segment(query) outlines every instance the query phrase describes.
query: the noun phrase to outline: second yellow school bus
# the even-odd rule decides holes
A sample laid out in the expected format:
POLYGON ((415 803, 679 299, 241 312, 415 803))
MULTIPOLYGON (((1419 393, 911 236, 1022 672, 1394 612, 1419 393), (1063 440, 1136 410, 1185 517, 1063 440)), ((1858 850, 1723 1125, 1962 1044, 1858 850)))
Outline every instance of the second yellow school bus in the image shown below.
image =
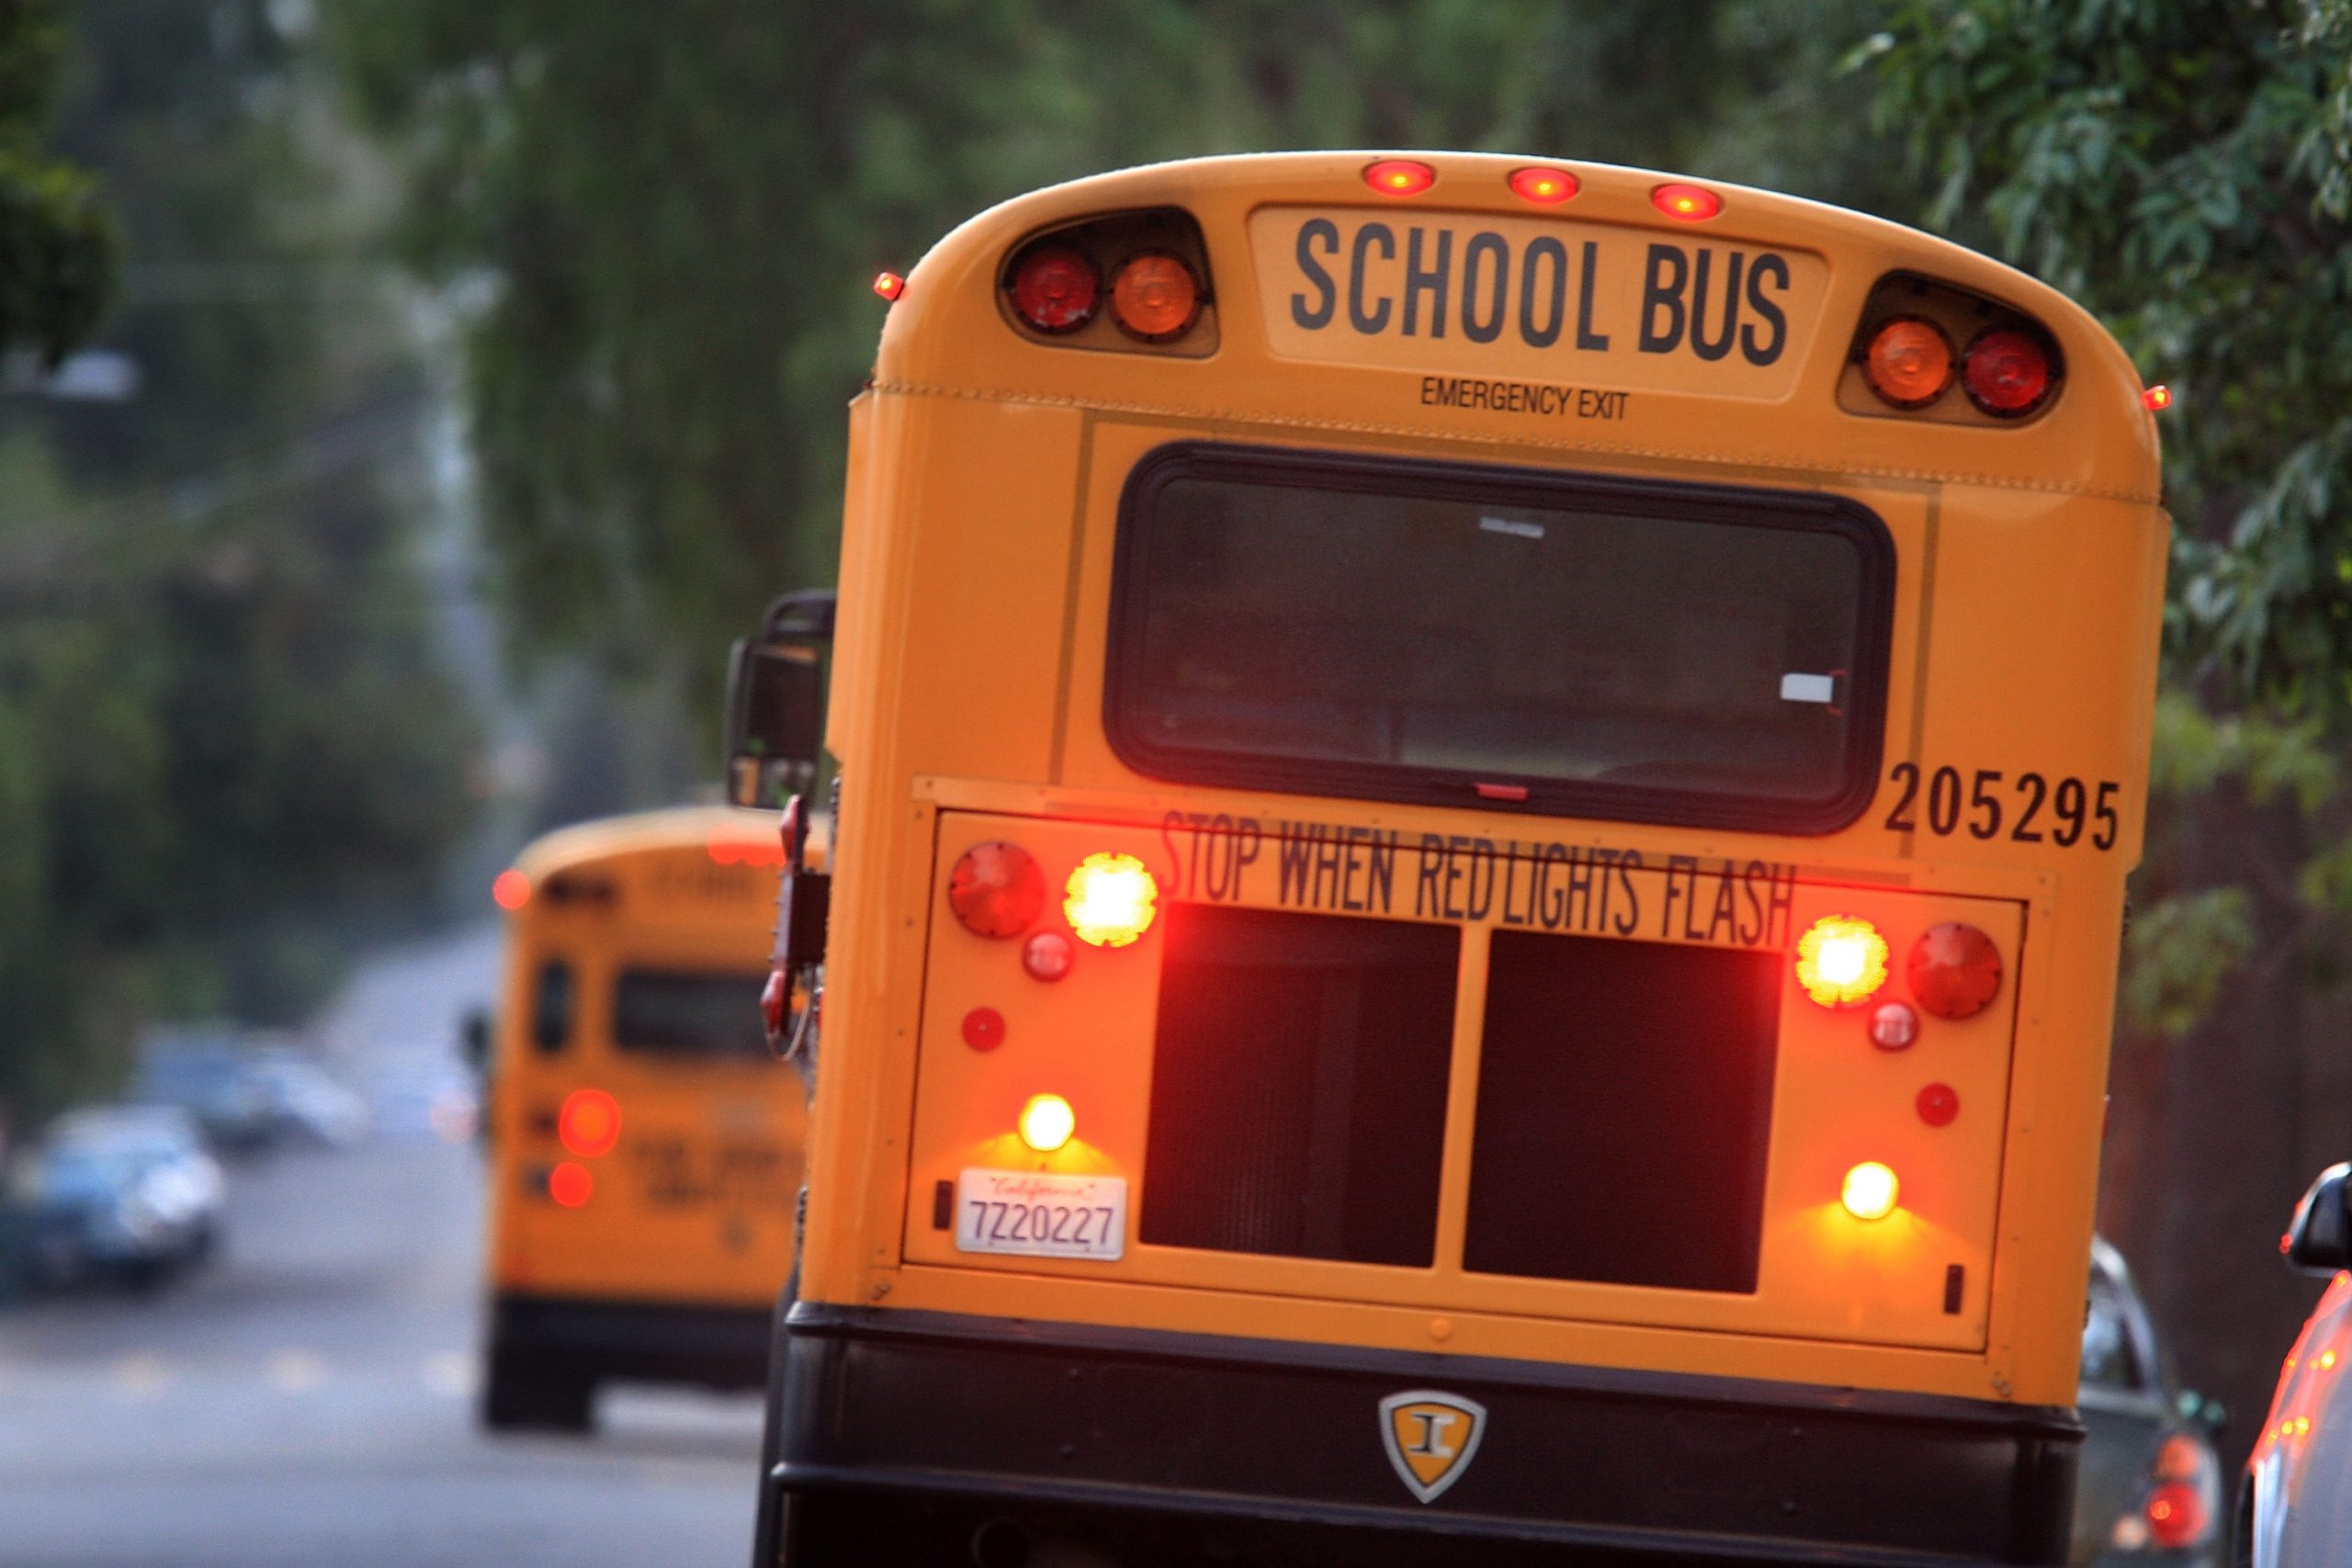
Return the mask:
POLYGON ((1114 174, 1020 197, 962 226, 898 280, 870 389, 854 404, 830 746, 842 765, 803 1271, 781 1336, 759 1552, 782 1562, 2058 1562, 2081 1429, 2073 1408, 2124 876, 2139 852, 2165 542, 2154 424, 2132 365, 2085 311, 2032 279, 1927 234, 1783 196, 1602 165, 1446 153, 1209 159, 1114 174))
POLYGON ((591 1422, 596 1386, 616 1378, 754 1386, 764 1378, 770 1307, 790 1271, 805 1119, 803 1090, 770 1061, 759 1018, 781 853, 771 817, 729 809, 684 809, 617 818, 560 829, 528 847, 493 887, 510 919, 506 978, 488 1068, 489 1313, 481 1413, 488 1427, 582 1428, 591 1422))

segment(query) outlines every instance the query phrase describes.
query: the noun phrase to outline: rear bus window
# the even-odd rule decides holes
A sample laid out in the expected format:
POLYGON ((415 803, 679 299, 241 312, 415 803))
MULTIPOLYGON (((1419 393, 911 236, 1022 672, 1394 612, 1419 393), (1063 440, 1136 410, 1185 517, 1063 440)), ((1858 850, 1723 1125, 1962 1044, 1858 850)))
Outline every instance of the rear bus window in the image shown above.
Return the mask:
POLYGON ((1878 770, 1894 570, 1893 545, 1878 518, 1850 501, 1814 492, 1603 479, 1534 470, 1182 444, 1156 451, 1133 474, 1122 505, 1104 718, 1114 750, 1136 771, 1162 779, 1374 798, 1506 807, 1580 817, 1819 833, 1844 826, 1867 804, 1878 770))
POLYGON ((616 1044, 625 1052, 686 1057, 766 1057, 768 1047, 758 1003, 766 976, 757 973, 695 972, 632 968, 621 971, 615 991, 613 1034, 616 1044))

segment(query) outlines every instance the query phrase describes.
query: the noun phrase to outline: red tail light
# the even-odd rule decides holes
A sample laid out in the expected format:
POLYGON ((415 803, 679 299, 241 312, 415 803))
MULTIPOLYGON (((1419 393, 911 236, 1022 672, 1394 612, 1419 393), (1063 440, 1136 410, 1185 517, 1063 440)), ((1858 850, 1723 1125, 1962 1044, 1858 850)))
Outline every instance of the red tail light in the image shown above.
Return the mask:
POLYGON ((2189 1482, 2176 1481, 2160 1483, 2149 1495, 2143 1509, 2152 1539, 2160 1546, 2176 1550, 2193 1546, 2203 1540, 2211 1524, 2211 1513, 2198 1486, 2189 1482))
POLYGON ((1047 243, 1032 247, 1016 265, 1011 287, 1013 308, 1029 325, 1043 333, 1060 333, 1077 330, 1093 318, 1099 302, 1102 284, 1091 260, 1071 246, 1047 243))
POLYGON ((1199 286, 1191 270, 1180 258, 1166 253, 1145 253, 1128 258, 1119 268, 1113 284, 1113 313, 1120 328, 1144 342, 1164 342, 1182 335, 1193 323, 1199 310, 1199 286))
POLYGON ((1043 874, 1033 856, 1019 846, 1003 840, 977 844, 959 857, 951 873, 947 898, 962 924, 976 934, 991 938, 1012 937, 1031 926, 1044 907, 1046 890, 1043 874))
POLYGON ((598 1157, 611 1151, 617 1142, 621 1122, 620 1108, 612 1095, 598 1089, 579 1089, 565 1097, 558 1115, 558 1136, 566 1150, 583 1158, 598 1157))
POLYGON ((521 909, 530 897, 531 886, 527 874, 511 868, 499 874, 493 882, 492 891, 493 902, 503 910, 513 912, 521 909))
POLYGON ((1987 935, 1976 928, 1961 922, 1946 922, 1930 928, 1915 942, 1906 963, 1906 980, 1920 1006, 1936 1016, 1951 1020, 1966 1019, 1983 1010, 1999 992, 2003 964, 1997 949, 1987 935))
POLYGON ((2044 403, 2052 384, 2052 369, 2049 350, 2034 334, 2014 328, 1995 328, 1978 334, 1969 345, 1962 359, 1962 382, 1970 399, 1983 412, 2002 418, 2017 418, 2031 412, 2044 403))

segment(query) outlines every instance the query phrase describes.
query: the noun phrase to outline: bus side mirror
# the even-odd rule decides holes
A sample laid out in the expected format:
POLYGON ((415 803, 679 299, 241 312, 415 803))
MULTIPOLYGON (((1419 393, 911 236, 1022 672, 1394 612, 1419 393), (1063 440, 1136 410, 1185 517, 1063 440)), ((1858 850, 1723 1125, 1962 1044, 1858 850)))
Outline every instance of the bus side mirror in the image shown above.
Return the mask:
POLYGON ((788 796, 814 787, 823 743, 827 685, 826 655, 832 637, 833 594, 820 591, 783 596, 768 608, 761 637, 736 642, 730 655, 727 707, 727 795, 737 807, 780 807, 788 796))
POLYGON ((2339 1163, 2324 1170, 2302 1198, 2295 1212, 2285 1238, 2284 1250, 2290 1264, 2301 1270, 2318 1273, 2331 1273, 2352 1267, 2352 1208, 2347 1208, 2347 1177, 2352 1177, 2352 1164, 2339 1163))

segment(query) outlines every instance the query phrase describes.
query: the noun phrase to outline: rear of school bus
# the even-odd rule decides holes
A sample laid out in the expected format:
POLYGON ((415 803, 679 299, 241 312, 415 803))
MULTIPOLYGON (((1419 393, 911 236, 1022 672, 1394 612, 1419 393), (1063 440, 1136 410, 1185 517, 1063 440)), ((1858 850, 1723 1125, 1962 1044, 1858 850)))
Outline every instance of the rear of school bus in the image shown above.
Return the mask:
POLYGON ((781 1344, 762 1550, 792 1563, 2059 1562, 2080 1431, 2072 1411, 2124 874, 2138 855, 2165 542, 2154 431, 2132 366, 2085 313, 2027 277, 1921 234, 1786 197, 1612 168, 1461 155, 1305 154, 1180 163, 1050 188, 976 218, 927 254, 889 309, 872 388, 854 406, 831 745, 844 770, 803 1270, 781 1344))
POLYGON ((490 1295, 482 1416, 491 1427, 585 1428, 598 1384, 614 1380, 688 1382, 729 1388, 763 1381, 770 1307, 790 1271, 805 1125, 803 1091, 770 1061, 758 1015, 780 853, 771 817, 727 808, 645 813, 564 829, 529 846, 493 888, 510 916, 507 970, 489 1071, 490 1295))

